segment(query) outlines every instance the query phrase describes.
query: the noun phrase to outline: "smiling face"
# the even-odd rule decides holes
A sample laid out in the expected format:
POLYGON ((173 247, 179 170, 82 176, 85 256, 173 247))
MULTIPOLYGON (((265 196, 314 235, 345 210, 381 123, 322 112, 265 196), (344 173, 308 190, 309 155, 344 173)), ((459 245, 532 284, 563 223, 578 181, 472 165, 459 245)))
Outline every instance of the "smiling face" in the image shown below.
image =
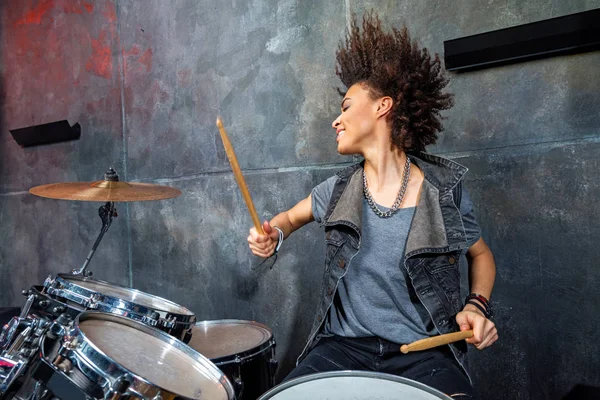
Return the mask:
POLYGON ((336 131, 337 149, 340 154, 344 155, 359 154, 363 154, 364 150, 369 143, 372 143, 374 130, 378 117, 377 110, 378 106, 377 101, 373 100, 367 87, 361 83, 357 83, 350 87, 341 104, 341 114, 333 121, 332 126, 336 131))

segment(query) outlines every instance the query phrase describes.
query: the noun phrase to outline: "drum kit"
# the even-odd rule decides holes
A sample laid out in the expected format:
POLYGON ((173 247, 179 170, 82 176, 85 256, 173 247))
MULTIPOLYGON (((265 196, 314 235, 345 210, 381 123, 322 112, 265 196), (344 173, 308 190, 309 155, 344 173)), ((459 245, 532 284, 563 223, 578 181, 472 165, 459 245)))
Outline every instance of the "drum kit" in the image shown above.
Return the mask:
POLYGON ((117 215, 115 202, 145 201, 173 198, 182 194, 179 190, 166 186, 120 181, 115 171, 110 168, 101 181, 61 183, 38 186, 29 190, 34 195, 56 199, 104 202, 99 209, 102 226, 100 233, 82 266, 69 272, 50 275, 42 285, 35 285, 23 293, 27 298, 20 314, 2 327, 0 334, 0 400, 143 399, 162 400, 173 399, 255 399, 274 386, 274 378, 277 365, 274 334, 267 326, 252 321, 224 320, 197 322, 195 314, 185 307, 154 295, 94 278, 87 268, 102 238, 117 215))
POLYGON ((19 316, 13 318, 0 330, 0 400, 122 400, 133 399, 156 400, 245 400, 266 399, 284 400, 307 399, 450 399, 446 395, 420 383, 391 375, 373 372, 345 371, 309 375, 275 386, 275 374, 278 364, 275 352, 276 343, 271 328, 253 321, 233 320, 196 321, 195 314, 185 307, 154 295, 94 278, 87 268, 102 238, 117 214, 114 202, 144 201, 173 198, 182 194, 179 190, 165 186, 122 182, 113 169, 109 169, 102 180, 94 182, 61 183, 38 186, 29 190, 34 195, 56 199, 104 202, 98 211, 102 221, 101 231, 82 266, 69 272, 49 276, 42 285, 34 285, 23 293, 27 298, 19 316))

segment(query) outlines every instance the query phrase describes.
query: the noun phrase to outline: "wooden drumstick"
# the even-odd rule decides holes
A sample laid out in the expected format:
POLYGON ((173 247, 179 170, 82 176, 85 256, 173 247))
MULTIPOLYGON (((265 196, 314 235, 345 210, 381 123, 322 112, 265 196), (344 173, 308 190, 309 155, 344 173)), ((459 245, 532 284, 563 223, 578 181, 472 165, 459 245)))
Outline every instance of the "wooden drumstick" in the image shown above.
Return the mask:
POLYGON ((473 330, 468 330, 464 331, 456 332, 453 333, 440 335, 416 341, 412 343, 403 345, 400 347, 400 351, 405 354, 412 351, 418 351, 430 349, 439 346, 455 342, 469 338, 473 337, 473 330))
POLYGON ((225 130, 222 121, 221 117, 218 117, 216 123, 229 161, 238 185, 241 191, 254 225, 259 234, 263 235, 265 234, 257 214, 250 194, 238 163, 234 150, 225 130))

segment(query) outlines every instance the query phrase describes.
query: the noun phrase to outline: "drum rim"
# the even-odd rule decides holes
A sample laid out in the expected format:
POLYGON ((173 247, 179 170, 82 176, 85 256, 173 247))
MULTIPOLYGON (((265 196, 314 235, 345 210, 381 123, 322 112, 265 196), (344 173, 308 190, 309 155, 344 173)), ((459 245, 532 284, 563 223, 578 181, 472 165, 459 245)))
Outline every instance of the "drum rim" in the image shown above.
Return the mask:
POLYGON ((186 307, 165 298, 132 288, 91 277, 85 277, 59 273, 54 280, 59 280, 69 285, 73 285, 93 293, 100 293, 104 298, 117 299, 128 307, 133 304, 135 307, 142 308, 147 311, 161 311, 172 315, 186 317, 195 317, 195 313, 194 313, 186 307), (186 314, 170 312, 163 309, 145 306, 134 302, 99 292, 93 290, 77 284, 73 280, 78 281, 98 283, 105 286, 112 286, 120 288, 133 293, 140 294, 156 299, 158 299, 167 304, 173 305, 182 310, 187 311, 186 314))
MULTIPOLYGON (((132 371, 116 361, 96 345, 83 331, 79 326, 83 316, 84 320, 92 319, 96 316, 100 316, 99 320, 116 322, 137 329, 149 334, 166 342, 181 351, 195 361, 200 363, 207 362, 208 369, 212 369, 211 373, 216 380, 224 389, 229 399, 235 399, 235 392, 229 379, 212 361, 184 343, 163 331, 140 322, 120 315, 99 311, 84 311, 75 318, 71 334, 83 340, 86 345, 85 347, 90 348, 100 356, 103 357, 120 370, 131 376, 134 380, 186 399, 191 399, 189 397, 162 387, 154 383, 143 377, 136 372, 132 371)), ((76 360, 77 364, 82 361, 97 374, 96 366, 92 365, 94 354, 90 354, 83 349, 81 343, 71 352, 80 359, 76 360)))
MULTIPOLYGON (((235 323, 240 323, 240 325, 251 325, 260 327, 265 329, 270 335, 268 339, 262 343, 245 351, 209 359, 218 367, 234 363, 241 363, 248 359, 254 358, 256 356, 267 351, 271 348, 276 346, 276 342, 272 331, 268 326, 256 321, 237 319, 223 319, 221 320, 207 320, 196 322, 192 328, 192 337, 190 343, 193 339, 193 327, 201 325, 208 326, 221 325, 235 323)), ((199 350, 193 349, 196 351, 201 352, 199 350)))
POLYGON ((198 321, 194 324, 195 326, 200 325, 216 325, 232 323, 238 323, 241 325, 253 325, 258 326, 267 330, 272 337, 272 330, 266 325, 256 321, 251 320, 235 319, 220 319, 218 320, 208 320, 198 321))
POLYGON ((378 378, 382 378, 389 381, 394 381, 399 383, 403 383, 416 388, 421 389, 444 400, 451 400, 451 397, 438 390, 417 381, 391 374, 371 371, 344 370, 342 371, 330 371, 311 374, 298 377, 274 387, 259 397, 258 400, 266 400, 271 399, 274 395, 278 394, 282 391, 306 382, 334 377, 357 377, 378 378))

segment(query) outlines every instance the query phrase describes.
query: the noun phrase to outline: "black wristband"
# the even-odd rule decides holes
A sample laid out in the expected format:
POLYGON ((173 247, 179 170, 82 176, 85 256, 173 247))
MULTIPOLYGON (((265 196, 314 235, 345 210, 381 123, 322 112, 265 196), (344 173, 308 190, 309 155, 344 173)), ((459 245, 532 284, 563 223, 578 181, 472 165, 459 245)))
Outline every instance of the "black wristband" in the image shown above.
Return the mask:
POLYGON ((491 318, 493 315, 493 309, 488 299, 486 298, 482 295, 474 293, 470 293, 466 298, 465 300, 465 304, 473 300, 475 300, 485 308, 485 313, 487 317, 487 318, 491 318))
POLYGON ((489 311, 488 313, 486 309, 484 309, 481 305, 474 301, 469 301, 465 304, 470 304, 475 306, 477 308, 483 313, 484 317, 489 319, 490 317, 489 311))

